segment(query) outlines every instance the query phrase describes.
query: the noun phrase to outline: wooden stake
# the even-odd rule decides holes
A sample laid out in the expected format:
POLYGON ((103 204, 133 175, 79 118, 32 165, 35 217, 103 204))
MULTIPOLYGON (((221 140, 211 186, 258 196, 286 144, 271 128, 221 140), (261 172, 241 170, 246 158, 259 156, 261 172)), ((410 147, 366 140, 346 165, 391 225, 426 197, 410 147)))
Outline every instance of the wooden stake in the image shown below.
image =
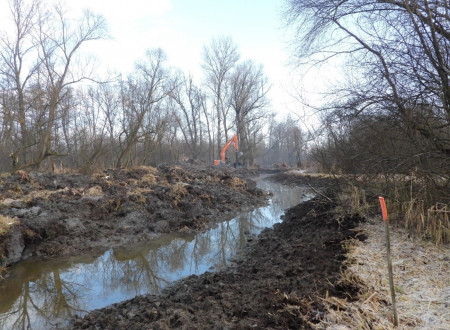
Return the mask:
POLYGON ((388 217, 387 210, 384 198, 380 196, 379 199, 381 207, 383 219, 384 219, 385 223, 386 242, 387 256, 388 271, 389 279, 390 290, 393 309, 394 323, 393 321, 394 326, 398 326, 398 319, 396 306, 395 289, 394 290, 393 276, 391 259, 390 244, 390 235, 389 222, 388 217))

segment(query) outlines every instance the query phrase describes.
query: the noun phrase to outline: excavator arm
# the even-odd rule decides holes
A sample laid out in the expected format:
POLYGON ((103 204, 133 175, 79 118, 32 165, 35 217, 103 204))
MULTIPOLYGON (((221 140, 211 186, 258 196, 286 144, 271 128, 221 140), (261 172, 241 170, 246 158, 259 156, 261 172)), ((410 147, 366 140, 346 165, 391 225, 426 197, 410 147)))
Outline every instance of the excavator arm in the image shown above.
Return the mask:
MULTIPOLYGON (((234 149, 237 153, 238 149, 238 144, 237 135, 235 134, 224 146, 221 151, 220 154, 221 161, 224 163, 226 162, 226 159, 225 155, 228 148, 229 148, 232 143, 234 143, 234 149)), ((219 165, 220 164, 220 160, 215 160, 214 163, 215 165, 219 165)))
POLYGON ((237 151, 238 149, 238 144, 237 135, 235 134, 232 139, 229 140, 222 149, 220 153, 221 160, 224 162, 225 162, 225 157, 226 151, 233 142, 234 144, 234 150, 237 151))

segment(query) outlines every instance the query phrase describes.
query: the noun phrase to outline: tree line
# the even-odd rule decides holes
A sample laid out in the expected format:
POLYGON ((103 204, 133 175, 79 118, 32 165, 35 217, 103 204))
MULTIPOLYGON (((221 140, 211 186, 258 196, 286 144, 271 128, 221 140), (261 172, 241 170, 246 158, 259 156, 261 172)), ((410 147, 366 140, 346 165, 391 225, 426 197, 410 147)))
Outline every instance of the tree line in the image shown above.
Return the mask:
MULTIPOLYGON (((270 83, 261 66, 251 60, 242 60, 237 46, 230 37, 217 37, 204 47, 200 58, 204 77, 200 84, 193 76, 169 66, 165 52, 158 48, 148 50, 135 64, 134 70, 125 77, 121 75, 101 78, 95 75, 96 60, 86 55, 84 47, 108 36, 107 23, 103 17, 87 10, 77 19, 70 18, 62 5, 49 7, 39 0, 11 0, 9 4, 11 29, 0 35, 0 169, 47 169, 61 166, 80 169, 87 172, 102 168, 146 165, 188 159, 200 159, 212 162, 217 158, 222 147, 234 134, 238 135, 242 158, 238 161, 253 165, 257 158, 267 154, 271 147, 268 135, 268 124, 275 125, 268 96, 270 83)), ((288 121, 299 129, 297 121, 288 121)), ((301 143, 300 135, 297 144, 301 143)))
POLYGON ((403 174, 414 178, 428 188, 426 194, 432 194, 434 198, 426 198, 448 202, 450 198, 450 94, 449 74, 450 70, 450 6, 447 0, 378 0, 374 1, 354 0, 341 1, 309 0, 285 0, 287 23, 296 29, 296 52, 298 63, 318 64, 338 58, 346 65, 346 75, 340 85, 330 92, 332 96, 321 110, 321 138, 312 151, 312 156, 324 170, 385 177, 403 174))

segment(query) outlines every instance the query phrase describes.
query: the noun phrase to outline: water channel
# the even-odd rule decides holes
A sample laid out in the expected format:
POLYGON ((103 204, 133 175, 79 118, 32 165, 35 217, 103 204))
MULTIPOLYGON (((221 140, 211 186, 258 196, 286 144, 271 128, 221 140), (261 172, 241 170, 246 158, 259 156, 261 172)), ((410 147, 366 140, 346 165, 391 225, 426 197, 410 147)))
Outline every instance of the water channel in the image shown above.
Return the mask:
POLYGON ((10 267, 8 277, 0 282, 0 329, 42 329, 51 328, 76 314, 82 315, 91 310, 104 307, 113 303, 132 298, 138 294, 157 293, 172 282, 193 274, 201 274, 207 271, 214 271, 229 264, 231 258, 246 242, 250 235, 257 235, 265 228, 279 222, 284 210, 312 197, 313 193, 307 189, 289 187, 264 180, 258 180, 258 187, 273 192, 273 196, 268 206, 261 207, 249 212, 244 212, 232 219, 221 223, 209 231, 195 235, 181 234, 166 235, 142 245, 125 248, 112 248, 98 255, 82 256, 44 261, 30 259, 10 267))

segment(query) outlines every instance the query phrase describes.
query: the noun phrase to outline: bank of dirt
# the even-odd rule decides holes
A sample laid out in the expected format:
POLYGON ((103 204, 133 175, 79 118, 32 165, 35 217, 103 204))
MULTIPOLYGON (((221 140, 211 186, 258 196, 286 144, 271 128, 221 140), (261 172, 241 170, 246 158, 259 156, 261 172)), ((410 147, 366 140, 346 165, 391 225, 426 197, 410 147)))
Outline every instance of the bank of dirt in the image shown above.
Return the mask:
POLYGON ((248 170, 198 163, 185 163, 176 165, 163 165, 156 167, 140 167, 128 170, 121 169, 105 171, 92 176, 77 174, 56 174, 33 172, 25 174, 3 175, 0 180, 0 269, 31 256, 51 257, 65 255, 71 255, 149 240, 165 233, 180 231, 201 231, 207 229, 214 223, 232 215, 241 210, 253 208, 267 202, 267 195, 256 187, 255 182, 246 178, 257 173, 248 170))
MULTIPOLYGON (((352 230, 356 237, 344 242, 347 252, 342 258, 341 274, 335 285, 339 289, 337 294, 330 292, 320 298, 324 310, 323 319, 313 327, 322 329, 450 329, 450 317, 448 310, 450 303, 450 254, 448 245, 441 245, 413 236, 403 228, 403 225, 395 221, 390 223, 391 240, 391 254, 398 320, 398 326, 393 326, 393 311, 386 263, 385 226, 379 207, 365 208, 355 200, 355 195, 364 196, 358 189, 350 189, 342 177, 333 177, 333 191, 348 191, 339 193, 339 212, 359 209, 368 215, 368 219, 352 230), (342 297, 342 292, 348 293, 342 297)), ((330 185, 330 177, 303 174, 298 171, 289 171, 272 176, 272 178, 287 185, 303 184, 312 187, 327 197, 326 187, 330 185)))
MULTIPOLYGON (((321 194, 308 202, 302 203, 288 210, 285 215, 282 223, 276 224, 273 229, 265 229, 257 239, 250 239, 247 246, 236 259, 234 265, 218 272, 189 277, 177 282, 159 295, 144 295, 91 312, 84 317, 77 317, 72 320, 69 327, 77 329, 111 329, 116 328, 139 329, 247 329, 251 328, 268 329, 288 329, 311 328, 323 319, 326 311, 323 296, 351 297, 357 288, 342 284, 339 279, 346 251, 342 243, 355 235, 353 229, 361 219, 356 215, 352 216, 338 215, 334 211, 336 205, 334 201, 335 189, 330 189, 330 180, 327 185, 321 180, 317 185, 322 185, 321 194)), ((275 178, 279 180, 284 179, 282 175, 275 178)), ((302 179, 298 179, 297 184, 302 184, 302 179)), ((314 179, 308 178, 312 184, 314 179)))

